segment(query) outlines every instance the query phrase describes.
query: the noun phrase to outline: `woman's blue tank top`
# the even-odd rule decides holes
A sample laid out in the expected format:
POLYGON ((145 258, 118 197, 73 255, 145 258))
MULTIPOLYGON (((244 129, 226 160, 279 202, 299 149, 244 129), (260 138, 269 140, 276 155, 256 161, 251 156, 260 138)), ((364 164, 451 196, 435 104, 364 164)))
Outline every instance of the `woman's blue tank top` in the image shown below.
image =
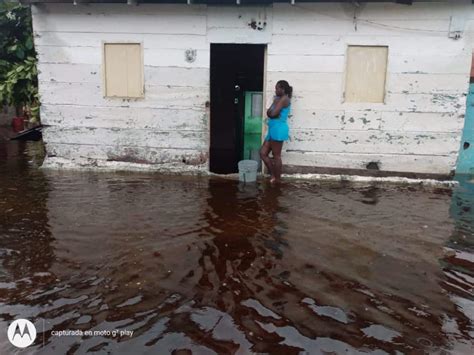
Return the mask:
POLYGON ((289 114, 291 106, 291 102, 288 106, 281 109, 279 114, 278 118, 275 118, 269 119, 268 124, 271 125, 282 123, 287 123, 287 121, 289 114))
POLYGON ((288 116, 290 111, 291 103, 288 106, 281 109, 278 119, 282 122, 287 122, 288 116))

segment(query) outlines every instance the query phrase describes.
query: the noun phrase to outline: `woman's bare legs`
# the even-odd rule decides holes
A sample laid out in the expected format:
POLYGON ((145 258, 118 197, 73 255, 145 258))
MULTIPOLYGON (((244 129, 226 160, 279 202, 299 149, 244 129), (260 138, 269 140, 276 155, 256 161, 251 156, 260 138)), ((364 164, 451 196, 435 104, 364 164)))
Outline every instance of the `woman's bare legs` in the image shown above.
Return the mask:
POLYGON ((273 169, 274 171, 273 163, 269 156, 269 154, 271 150, 271 142, 269 141, 264 141, 260 150, 260 157, 265 164, 270 175, 273 177, 273 169))
POLYGON ((271 180, 271 182, 279 182, 281 177, 282 167, 281 153, 282 149, 283 143, 282 141, 270 141, 270 145, 273 157, 273 176, 271 180))

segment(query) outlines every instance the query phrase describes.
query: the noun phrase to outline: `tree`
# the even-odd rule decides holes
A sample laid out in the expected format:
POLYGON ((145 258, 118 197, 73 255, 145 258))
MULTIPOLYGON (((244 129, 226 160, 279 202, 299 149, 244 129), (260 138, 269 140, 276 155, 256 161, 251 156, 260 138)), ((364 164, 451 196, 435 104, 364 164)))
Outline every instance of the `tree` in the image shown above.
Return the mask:
POLYGON ((17 114, 21 114, 23 110, 26 110, 25 114, 29 117, 31 121, 39 121, 39 104, 36 51, 34 47, 30 7, 21 6, 17 1, 0 0, 0 103, 5 103, 14 106, 17 110, 17 114))

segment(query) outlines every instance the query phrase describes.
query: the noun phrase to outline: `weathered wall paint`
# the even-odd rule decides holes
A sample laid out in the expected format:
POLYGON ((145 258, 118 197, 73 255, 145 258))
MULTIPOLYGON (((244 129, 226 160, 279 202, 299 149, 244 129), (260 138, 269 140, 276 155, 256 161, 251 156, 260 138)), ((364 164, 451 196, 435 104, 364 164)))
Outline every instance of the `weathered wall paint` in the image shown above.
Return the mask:
POLYGON ((207 171, 209 140, 209 73, 210 43, 267 43, 266 103, 271 99, 276 81, 286 79, 295 87, 291 119, 291 139, 284 147, 284 163, 289 165, 363 169, 371 162, 377 162, 382 170, 407 172, 448 174, 455 166, 464 119, 474 28, 474 8, 469 1, 454 3, 415 3, 411 6, 383 3, 362 5, 355 13, 352 4, 277 4, 265 7, 214 7, 202 5, 150 5, 128 6, 124 4, 49 4, 33 7, 35 42, 39 55, 40 85, 43 124, 48 125, 44 132, 48 155, 46 165, 61 161, 66 167, 76 164, 105 166, 154 163, 165 169, 207 171), (343 101, 347 45, 381 45, 389 48, 385 103, 347 103, 343 101), (143 43, 145 99, 127 100, 102 97, 102 45, 104 41, 143 43), (458 41, 448 37, 452 16, 465 19, 465 30, 458 41), (190 49, 196 52, 195 61, 186 61, 185 52, 190 49))
POLYGON ((474 16, 472 4, 467 2, 455 4, 451 3, 414 3, 412 7, 393 4, 363 4, 356 14, 357 21, 353 21, 354 11, 350 4, 300 5, 294 7, 283 4, 274 6, 273 27, 275 32, 269 47, 269 89, 281 77, 287 78, 295 87, 294 110, 291 118, 292 140, 286 146, 285 163, 303 166, 319 166, 339 168, 365 169, 369 163, 376 162, 381 170, 447 174, 455 167, 465 110, 465 94, 468 88, 470 60, 472 49, 472 27, 474 16), (347 45, 373 45, 388 46, 389 50, 385 102, 381 104, 356 104, 343 102, 347 45), (461 40, 447 38, 451 16, 460 16, 461 12, 466 20, 466 27, 461 40))

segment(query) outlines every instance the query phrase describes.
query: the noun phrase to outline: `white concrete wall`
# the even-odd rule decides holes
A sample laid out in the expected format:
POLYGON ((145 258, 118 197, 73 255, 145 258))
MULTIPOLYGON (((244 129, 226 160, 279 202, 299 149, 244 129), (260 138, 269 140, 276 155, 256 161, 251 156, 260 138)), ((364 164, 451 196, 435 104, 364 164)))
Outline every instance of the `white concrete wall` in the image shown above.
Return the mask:
POLYGON ((218 7, 171 5, 92 4, 88 5, 54 4, 36 6, 33 11, 36 46, 39 54, 40 90, 42 97, 42 122, 48 126, 44 135, 49 155, 88 164, 111 164, 115 161, 162 163, 162 167, 207 169, 209 142, 209 113, 205 105, 209 98, 209 71, 210 43, 268 43, 267 72, 267 102, 271 99, 274 83, 280 79, 288 80, 294 88, 293 110, 291 120, 291 140, 284 147, 284 163, 288 165, 364 169, 369 162, 377 161, 382 170, 407 172, 448 174, 455 165, 463 125, 471 59, 474 22, 474 7, 469 0, 443 3, 417 3, 407 6, 386 3, 361 5, 354 20, 354 7, 349 4, 277 4, 267 7, 218 7), (385 104, 343 103, 345 59, 346 47, 354 45, 389 45, 389 54, 385 104), (138 41, 144 44, 145 79, 145 99, 127 100, 102 97, 101 56, 102 41, 138 41), (465 28, 461 39, 455 40, 447 37, 453 17, 455 26, 465 28), (184 51, 191 48, 198 52, 194 63, 185 62, 184 51), (267 22, 263 30, 252 30, 247 24, 252 20, 267 22))

